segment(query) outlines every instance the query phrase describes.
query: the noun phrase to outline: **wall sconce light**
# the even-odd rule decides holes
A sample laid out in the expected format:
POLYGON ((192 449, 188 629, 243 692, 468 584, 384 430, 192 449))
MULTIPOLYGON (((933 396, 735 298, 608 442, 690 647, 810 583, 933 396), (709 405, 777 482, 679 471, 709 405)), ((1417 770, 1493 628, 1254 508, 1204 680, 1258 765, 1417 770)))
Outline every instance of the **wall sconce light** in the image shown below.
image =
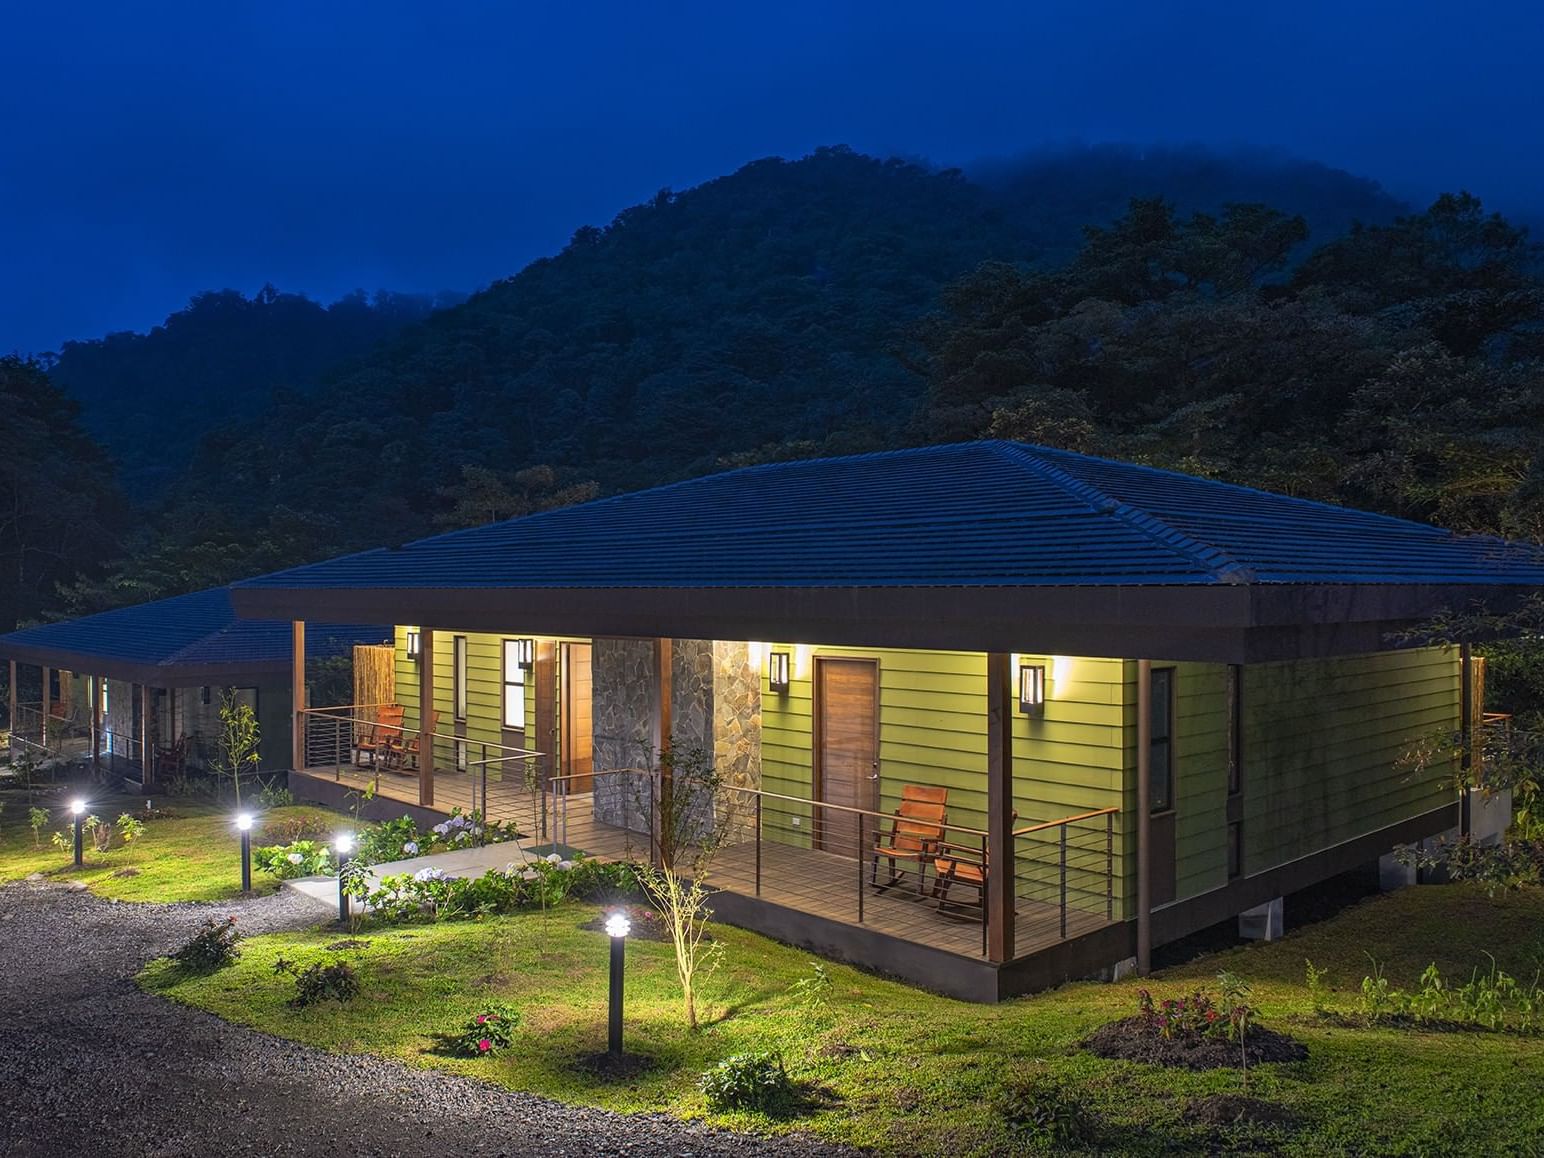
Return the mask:
POLYGON ((410 628, 406 633, 406 654, 409 659, 415 661, 419 660, 421 655, 420 632, 410 628))
POLYGON ((773 650, 769 653, 768 666, 768 678, 770 690, 777 693, 785 693, 790 689, 791 675, 791 657, 788 651, 773 650))
POLYGON ((528 672, 534 668, 535 642, 534 638, 520 638, 515 641, 517 661, 519 666, 524 670, 528 672))
POLYGON ((1019 668, 1019 708, 1022 713, 1034 716, 1044 715, 1046 684, 1046 666, 1038 664, 1021 664, 1019 668))

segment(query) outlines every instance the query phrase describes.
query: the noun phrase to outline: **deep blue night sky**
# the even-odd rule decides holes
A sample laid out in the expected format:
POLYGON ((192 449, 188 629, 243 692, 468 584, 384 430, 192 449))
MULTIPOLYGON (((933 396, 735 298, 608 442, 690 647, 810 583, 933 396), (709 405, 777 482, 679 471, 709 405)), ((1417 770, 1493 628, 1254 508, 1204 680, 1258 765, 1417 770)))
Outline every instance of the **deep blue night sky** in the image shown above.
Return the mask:
POLYGON ((829 142, 953 163, 1068 141, 1245 143, 1285 150, 1372 176, 1408 199, 1466 186, 1501 208, 1535 214, 1544 203, 1544 20, 1533 3, 1359 2, 1272 4, 1179 2, 823 3, 565 4, 286 0, 139 4, 58 1, 5 7, 0 168, 0 350, 42 351, 68 339, 151 325, 202 288, 278 286, 330 299, 353 288, 473 289, 561 246, 579 224, 602 222, 663 186, 682 188, 768 154, 799 155, 829 142))

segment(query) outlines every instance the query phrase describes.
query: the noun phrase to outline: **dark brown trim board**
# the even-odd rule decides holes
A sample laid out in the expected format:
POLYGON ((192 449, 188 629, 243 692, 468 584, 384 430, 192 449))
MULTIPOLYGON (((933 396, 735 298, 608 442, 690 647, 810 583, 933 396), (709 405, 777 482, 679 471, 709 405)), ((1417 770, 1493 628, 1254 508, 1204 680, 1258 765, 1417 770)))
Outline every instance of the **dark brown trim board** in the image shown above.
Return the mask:
POLYGON ((700 588, 233 588, 236 612, 245 618, 452 623, 456 630, 498 633, 517 620, 535 635, 715 639, 813 639, 834 646, 983 651, 1014 650, 1093 656, 1242 663, 1361 653, 1388 649, 1391 634, 1426 620, 1439 608, 1463 608, 1479 600, 1500 611, 1525 599, 1531 589, 1469 585, 1187 585, 1129 587, 1093 584, 1089 586, 700 588))

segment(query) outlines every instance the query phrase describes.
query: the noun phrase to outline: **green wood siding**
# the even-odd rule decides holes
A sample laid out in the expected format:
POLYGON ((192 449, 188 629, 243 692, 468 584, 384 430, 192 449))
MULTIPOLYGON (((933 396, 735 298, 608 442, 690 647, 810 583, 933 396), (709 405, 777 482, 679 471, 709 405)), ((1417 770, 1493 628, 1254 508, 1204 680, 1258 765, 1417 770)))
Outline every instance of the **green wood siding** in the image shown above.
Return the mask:
MULTIPOLYGON (((947 787, 950 824, 979 830, 986 827, 986 666, 984 653, 811 647, 771 644, 795 652, 790 690, 784 694, 771 693, 762 663, 763 789, 808 800, 813 788, 812 682, 815 657, 826 655, 870 658, 879 661, 880 812, 898 807, 902 786, 912 784, 947 787)), ((1013 718, 1015 806, 1021 827, 1079 812, 1120 804, 1124 779, 1122 664, 1115 660, 1024 655, 1024 662, 1045 664, 1049 677, 1045 714, 1038 719, 1015 711, 1013 718)), ((810 815, 808 805, 763 806, 766 836, 805 846, 809 841, 810 815)), ((1031 871, 1053 872, 1054 847, 1026 839, 1019 847, 1021 888, 1031 871)), ((1103 859, 1087 853, 1072 861, 1087 867, 1073 874, 1072 886, 1089 885, 1096 874, 1102 899, 1103 859)), ((1103 846, 1102 828, 1082 840, 1103 846)), ((1120 826, 1117 819, 1117 863, 1120 859, 1120 826)), ((1122 902, 1117 882, 1117 913, 1122 902)))
MULTIPOLYGON (((1438 769, 1413 782, 1397 764, 1414 740, 1436 729, 1457 726, 1459 697, 1458 655, 1434 648, 1322 660, 1249 665, 1243 669, 1242 776, 1245 875, 1256 873, 1431 810, 1453 799, 1438 769)), ((1155 662, 1175 669, 1175 852, 1176 900, 1195 896, 1227 884, 1227 668, 1219 664, 1155 662)), ((1129 788, 1126 807, 1135 812, 1136 663, 1126 662, 1129 788)), ((1135 857, 1129 858, 1127 889, 1135 895, 1135 857)))
MULTIPOLYGON (((491 746, 503 743, 556 753, 558 736, 546 737, 546 748, 536 734, 536 684, 534 671, 525 674, 525 730, 504 730, 502 650, 504 640, 528 637, 519 631, 497 634, 436 630, 434 638, 435 702, 440 715, 437 731, 442 735, 464 736, 468 744, 468 759, 474 762, 483 758, 481 744, 488 743, 490 757, 497 753, 491 746), (467 710, 465 722, 453 719, 453 637, 464 634, 467 640, 467 710)), ((395 628, 394 661, 396 696, 406 710, 406 727, 418 727, 420 663, 406 656, 406 626, 395 628)), ((444 770, 454 767, 454 741, 443 740, 436 742, 436 766, 444 770)), ((489 765, 490 779, 502 772, 499 764, 489 765)), ((511 774, 524 775, 517 765, 510 765, 511 774)), ((556 642, 585 642, 589 640, 575 639, 556 642)))
POLYGON ((1450 769, 1433 769, 1416 778, 1398 764, 1413 740, 1437 730, 1459 726, 1460 672, 1458 652, 1431 648, 1319 661, 1251 666, 1246 670, 1244 724, 1245 872, 1254 873, 1434 809, 1454 800, 1450 769))

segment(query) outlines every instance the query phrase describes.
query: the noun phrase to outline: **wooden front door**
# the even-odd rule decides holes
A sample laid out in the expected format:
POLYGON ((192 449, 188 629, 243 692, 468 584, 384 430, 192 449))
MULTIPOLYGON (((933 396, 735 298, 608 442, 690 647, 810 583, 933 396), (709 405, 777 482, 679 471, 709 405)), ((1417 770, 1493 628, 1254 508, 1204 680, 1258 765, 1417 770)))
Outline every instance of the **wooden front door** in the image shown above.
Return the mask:
POLYGON ((563 644, 561 671, 561 730, 560 743, 562 775, 574 777, 566 782, 568 792, 585 793, 593 791, 592 702, 592 649, 590 644, 563 644))
MULTIPOLYGON (((830 658, 815 658, 815 725, 814 798, 822 803, 872 810, 878 805, 878 664, 874 660, 830 658)), ((816 848, 851 857, 860 856, 858 816, 834 809, 816 809, 813 826, 816 848)), ((876 818, 863 819, 864 839, 867 843, 876 818)))

